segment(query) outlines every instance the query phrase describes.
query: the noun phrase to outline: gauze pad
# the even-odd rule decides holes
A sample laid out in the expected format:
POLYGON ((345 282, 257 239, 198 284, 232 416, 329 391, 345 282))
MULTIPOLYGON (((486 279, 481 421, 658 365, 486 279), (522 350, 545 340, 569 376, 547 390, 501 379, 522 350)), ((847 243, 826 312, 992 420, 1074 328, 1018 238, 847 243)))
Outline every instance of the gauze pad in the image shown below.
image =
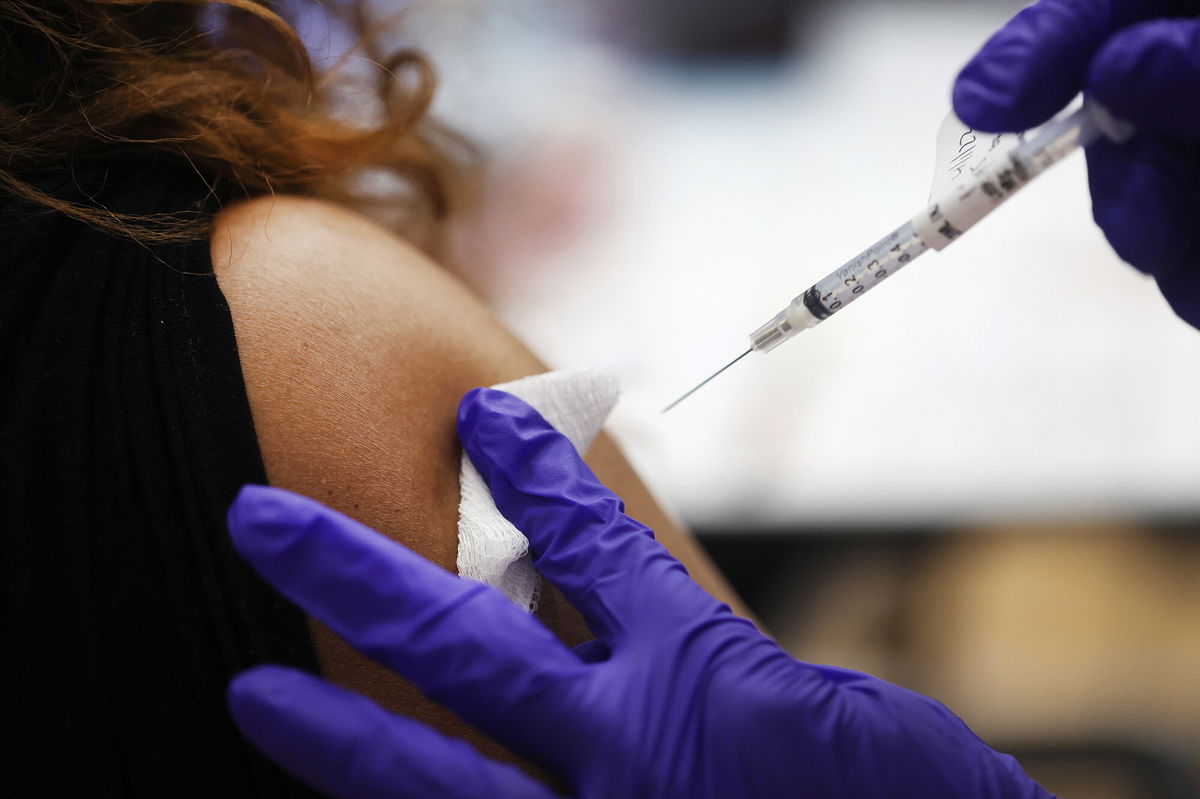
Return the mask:
MULTIPOLYGON (((499 512, 484 481, 464 451, 461 466, 457 565, 460 576, 495 586, 519 606, 530 612, 536 609, 539 593, 539 578, 533 566, 526 537, 499 512)), ((588 448, 616 403, 620 389, 615 377, 603 373, 587 371, 555 371, 493 386, 520 398, 537 410, 547 421, 566 436, 581 454, 588 448)))

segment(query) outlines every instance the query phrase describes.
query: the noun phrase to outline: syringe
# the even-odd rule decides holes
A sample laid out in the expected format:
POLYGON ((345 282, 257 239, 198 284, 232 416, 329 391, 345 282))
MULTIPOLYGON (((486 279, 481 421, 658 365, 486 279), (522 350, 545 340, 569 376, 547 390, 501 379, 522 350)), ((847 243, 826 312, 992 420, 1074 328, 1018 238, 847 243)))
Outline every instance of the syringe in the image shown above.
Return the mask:
POLYGON ((664 414, 751 352, 767 353, 803 331, 816 326, 854 302, 930 249, 942 250, 1054 164, 1078 148, 1087 146, 1101 135, 1120 142, 1132 135, 1133 127, 1112 117, 1102 106, 1086 100, 1079 109, 1045 125, 996 162, 983 164, 976 172, 964 170, 950 190, 935 198, 924 210, 793 299, 787 307, 750 334, 751 347, 663 410, 664 414))

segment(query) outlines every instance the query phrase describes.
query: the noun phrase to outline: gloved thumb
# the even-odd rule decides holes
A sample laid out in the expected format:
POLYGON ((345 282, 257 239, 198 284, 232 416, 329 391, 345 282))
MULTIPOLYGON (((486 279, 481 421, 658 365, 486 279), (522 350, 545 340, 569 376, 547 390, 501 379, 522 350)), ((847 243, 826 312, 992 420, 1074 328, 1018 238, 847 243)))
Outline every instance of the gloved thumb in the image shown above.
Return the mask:
POLYGON ((1118 118, 1132 123, 1142 131, 1165 133, 1182 138, 1200 138, 1200 47, 1200 20, 1163 19, 1139 23, 1114 34, 1091 60, 1085 90, 1103 104, 1118 118))
POLYGON ((1120 147, 1101 140, 1087 150, 1094 217, 1116 252, 1126 261, 1155 277, 1167 301, 1182 319, 1200 327, 1200 238, 1195 230, 1200 211, 1200 102, 1200 19, 1173 19, 1142 22, 1118 32, 1098 51, 1088 70, 1087 92, 1119 118, 1135 124, 1140 135, 1120 147))
POLYGON ((1094 217, 1113 248, 1122 259, 1156 278, 1162 292, 1179 317, 1200 329, 1200 237, 1196 230, 1196 220, 1200 218, 1200 148, 1147 133, 1140 133, 1130 142, 1120 145, 1102 140, 1088 148, 1087 156, 1094 217))

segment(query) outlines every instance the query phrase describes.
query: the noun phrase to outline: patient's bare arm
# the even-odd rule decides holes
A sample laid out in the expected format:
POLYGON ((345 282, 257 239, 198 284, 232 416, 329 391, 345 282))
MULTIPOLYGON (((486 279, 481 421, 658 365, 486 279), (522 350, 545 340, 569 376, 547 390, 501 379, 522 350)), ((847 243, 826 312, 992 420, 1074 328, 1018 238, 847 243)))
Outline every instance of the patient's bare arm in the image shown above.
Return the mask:
MULTIPOLYGON (((231 308, 242 367, 264 461, 271 484, 312 496, 376 529, 453 572, 456 561, 459 452, 454 423, 458 400, 466 390, 545 371, 545 367, 499 324, 471 293, 404 241, 357 214, 320 201, 277 196, 244 202, 222 211, 214 226, 211 251, 218 280, 231 308)), ((319 660, 326 677, 370 696, 383 705, 467 737, 487 752, 500 757, 497 749, 393 675, 358 655, 318 623, 311 623, 319 660)), ((647 524, 704 587, 742 613, 744 609, 695 543, 666 517, 610 440, 602 434, 586 457, 600 479, 626 500, 628 514, 647 524)), ((590 637, 577 614, 554 591, 544 593, 538 616, 565 641, 573 644, 590 637)))

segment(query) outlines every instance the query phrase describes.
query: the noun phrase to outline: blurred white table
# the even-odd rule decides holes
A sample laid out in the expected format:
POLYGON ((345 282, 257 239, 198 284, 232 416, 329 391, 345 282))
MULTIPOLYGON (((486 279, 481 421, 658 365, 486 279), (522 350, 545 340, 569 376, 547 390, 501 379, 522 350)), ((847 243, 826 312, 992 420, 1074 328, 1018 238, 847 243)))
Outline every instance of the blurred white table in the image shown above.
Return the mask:
MULTIPOLYGON (((813 525, 931 524, 1200 513, 1200 334, 1175 318, 1150 281, 1116 260, 1091 220, 1084 159, 1075 155, 942 254, 931 254, 833 320, 767 356, 752 355, 665 417, 657 410, 744 349, 747 335, 806 287, 922 207, 931 181, 934 135, 948 109, 952 76, 1009 10, 985 5, 841 3, 804 36, 807 48, 796 62, 777 72, 650 72, 538 30, 495 45, 494 55, 509 52, 508 93, 492 94, 518 143, 522 125, 592 125, 606 165, 603 211, 571 245, 538 255, 499 301, 501 316, 556 368, 602 368, 620 376, 626 393, 612 428, 654 488, 691 524, 739 529, 813 525)), ((488 118, 486 104, 473 106, 481 136, 488 118)))

